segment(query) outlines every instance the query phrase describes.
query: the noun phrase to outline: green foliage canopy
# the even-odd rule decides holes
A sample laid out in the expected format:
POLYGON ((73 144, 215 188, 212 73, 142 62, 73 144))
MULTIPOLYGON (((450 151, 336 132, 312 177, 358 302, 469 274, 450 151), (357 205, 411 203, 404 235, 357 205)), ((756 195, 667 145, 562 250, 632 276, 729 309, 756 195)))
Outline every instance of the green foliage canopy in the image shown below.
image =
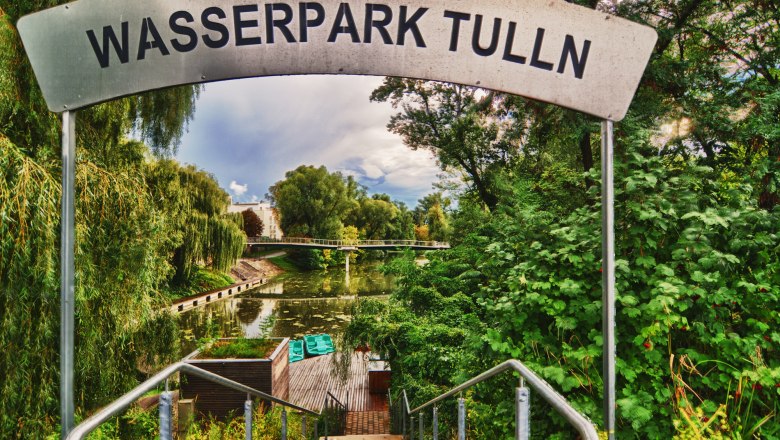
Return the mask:
POLYGON ((312 166, 300 166, 294 170, 286 172, 284 180, 277 182, 269 188, 269 195, 279 213, 281 229, 289 236, 337 239, 343 226, 343 220, 358 203, 351 196, 349 182, 354 182, 351 177, 344 178, 339 172, 331 173, 323 166, 316 168, 312 166))
MULTIPOLYGON (((184 87, 103 103, 78 112, 76 198, 76 406, 81 415, 116 398, 137 383, 137 378, 176 358, 178 343, 177 329, 172 317, 159 311, 166 303, 159 291, 165 290, 175 272, 171 260, 174 250, 184 244, 183 223, 191 207, 204 209, 210 217, 202 256, 223 269, 236 254, 234 244, 225 242, 236 230, 240 234, 240 222, 223 220, 216 209, 206 209, 197 197, 172 199, 170 195, 181 181, 161 178, 158 174, 185 175, 177 166, 148 160, 148 147, 126 138, 134 127, 157 155, 171 155, 192 115, 199 88, 184 87)), ((65 1, 22 1, 0 4, 0 205, 0 348, 0 438, 35 438, 55 429, 59 412, 59 377, 58 346, 59 312, 60 120, 47 110, 14 26, 21 16, 65 1)), ((205 186, 192 184, 184 189, 195 192, 205 186)))

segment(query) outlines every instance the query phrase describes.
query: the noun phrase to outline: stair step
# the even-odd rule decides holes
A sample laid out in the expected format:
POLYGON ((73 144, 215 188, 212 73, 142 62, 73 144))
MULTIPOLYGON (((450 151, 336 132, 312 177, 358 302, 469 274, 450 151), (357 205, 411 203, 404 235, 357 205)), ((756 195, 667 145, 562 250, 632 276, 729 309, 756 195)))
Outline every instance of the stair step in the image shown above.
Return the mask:
POLYGON ((390 417, 388 411, 367 411, 353 412, 347 412, 346 421, 345 435, 355 435, 362 436, 367 435, 390 434, 390 417))
MULTIPOLYGON (((328 439, 358 440, 403 440, 403 437, 401 435, 379 434, 368 434, 364 435, 356 435, 334 436, 329 436, 328 439)), ((320 440, 324 440, 326 437, 320 437, 320 440)))

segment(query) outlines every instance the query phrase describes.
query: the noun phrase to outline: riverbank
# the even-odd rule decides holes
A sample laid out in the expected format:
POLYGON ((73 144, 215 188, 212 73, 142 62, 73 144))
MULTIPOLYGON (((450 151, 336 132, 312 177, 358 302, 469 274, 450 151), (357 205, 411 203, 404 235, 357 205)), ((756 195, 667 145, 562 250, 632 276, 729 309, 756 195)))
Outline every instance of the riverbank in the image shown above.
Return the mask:
POLYGON ((261 278, 270 279, 287 271, 278 261, 283 261, 283 254, 256 258, 240 258, 237 262, 231 269, 230 274, 237 283, 261 278))
MULTIPOLYGON (((241 258, 231 269, 230 275, 235 282, 174 300, 169 309, 174 313, 179 313, 207 303, 229 297, 267 283, 271 279, 285 272, 282 268, 265 257, 257 258, 241 258)), ((274 256, 275 259, 284 259, 283 254, 274 256)))

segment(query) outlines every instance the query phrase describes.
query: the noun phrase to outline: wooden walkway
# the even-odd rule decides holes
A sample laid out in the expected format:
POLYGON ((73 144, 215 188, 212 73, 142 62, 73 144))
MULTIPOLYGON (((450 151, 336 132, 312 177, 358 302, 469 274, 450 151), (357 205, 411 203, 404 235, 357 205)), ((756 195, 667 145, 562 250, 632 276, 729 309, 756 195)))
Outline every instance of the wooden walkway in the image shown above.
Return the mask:
POLYGON ((347 381, 344 385, 330 372, 334 369, 331 363, 332 355, 325 355, 311 358, 290 364, 289 391, 289 402, 320 413, 323 407, 325 396, 328 391, 343 403, 347 404, 349 411, 387 411, 387 397, 383 395, 373 395, 369 393, 368 382, 368 356, 356 352, 353 356, 347 381))

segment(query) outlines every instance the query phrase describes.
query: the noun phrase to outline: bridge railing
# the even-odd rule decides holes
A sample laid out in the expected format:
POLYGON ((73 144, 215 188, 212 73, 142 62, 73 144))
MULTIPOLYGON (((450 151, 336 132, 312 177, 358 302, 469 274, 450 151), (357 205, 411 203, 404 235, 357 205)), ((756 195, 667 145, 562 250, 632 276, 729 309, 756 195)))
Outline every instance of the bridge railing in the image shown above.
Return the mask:
MULTIPOLYGON (((531 388, 577 430, 581 438, 588 440, 598 440, 599 436, 592 422, 585 416, 572 407, 552 386, 519 361, 513 359, 504 362, 425 403, 415 408, 411 409, 404 389, 396 402, 390 401, 391 415, 391 423, 394 433, 399 433, 409 440, 415 440, 415 430, 420 440, 424 439, 425 425, 424 409, 431 408, 431 432, 433 440, 438 440, 439 430, 437 404, 448 398, 452 397, 473 386, 506 371, 514 371, 520 374, 520 384, 515 390, 515 439, 526 440, 530 439, 530 389, 524 385, 526 381, 531 388)), ((466 412, 464 398, 458 397, 457 439, 465 440, 466 412)))
POLYGON ((285 237, 280 239, 265 237, 250 237, 246 240, 248 244, 296 244, 318 246, 341 247, 348 247, 352 246, 357 247, 393 246, 398 247, 423 247, 441 249, 445 249, 450 248, 449 242, 410 240, 338 240, 322 239, 302 237, 285 237))

